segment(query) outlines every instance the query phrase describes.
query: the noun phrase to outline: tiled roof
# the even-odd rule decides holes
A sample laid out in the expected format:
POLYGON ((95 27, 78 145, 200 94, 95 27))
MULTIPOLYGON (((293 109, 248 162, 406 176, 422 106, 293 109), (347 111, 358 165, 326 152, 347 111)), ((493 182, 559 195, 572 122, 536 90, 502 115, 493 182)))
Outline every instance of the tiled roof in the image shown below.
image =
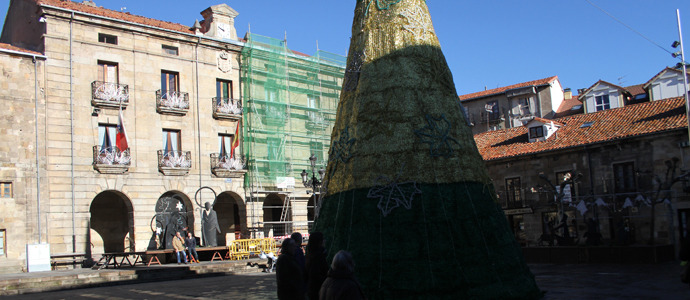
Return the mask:
POLYGON ((158 20, 123 12, 106 9, 102 7, 95 7, 67 0, 32 0, 41 5, 47 5, 80 12, 106 17, 153 27, 181 32, 181 33, 194 34, 194 31, 188 26, 175 23, 158 20))
POLYGON ((644 88, 644 84, 637 84, 639 85, 635 85, 626 87, 625 88, 633 97, 640 94, 645 94, 646 92, 644 88))
POLYGON ((548 84, 558 79, 558 76, 554 76, 546 78, 532 81, 530 81, 516 84, 504 87, 500 87, 495 89, 487 90, 458 96, 461 101, 465 101, 471 99, 479 98, 503 93, 508 90, 525 87, 534 86, 539 86, 543 85, 548 84))
POLYGON ((572 115, 574 114, 583 113, 584 111, 583 107, 578 95, 574 95, 569 99, 564 99, 564 100, 559 107, 556 112, 555 117, 558 118, 572 115), (579 109, 573 110, 573 108, 578 105, 582 106, 579 109))
POLYGON ((587 114, 582 114, 561 118, 556 121, 566 124, 547 140, 539 142, 529 143, 527 128, 524 126, 502 130, 491 131, 478 134, 474 136, 479 152, 486 161, 533 154, 628 138, 643 135, 687 128, 687 121, 684 98, 679 97, 634 105, 587 114), (594 122, 589 126, 584 128, 580 127, 587 122, 594 122))
POLYGON ((8 44, 4 43, 0 43, 0 49, 4 49, 13 51, 22 52, 30 54, 43 55, 42 53, 30 50, 25 49, 8 44))

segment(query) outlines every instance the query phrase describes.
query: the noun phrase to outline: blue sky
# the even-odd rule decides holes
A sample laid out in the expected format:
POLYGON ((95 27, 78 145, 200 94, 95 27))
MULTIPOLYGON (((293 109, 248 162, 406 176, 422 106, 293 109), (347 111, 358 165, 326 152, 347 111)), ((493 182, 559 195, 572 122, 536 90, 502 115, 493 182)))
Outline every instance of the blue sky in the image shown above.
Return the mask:
MULTIPOLYGON (((522 0, 491 0, 481 1, 459 0, 427 0, 434 25, 453 75, 459 95, 557 75, 563 86, 575 90, 589 87, 600 79, 624 86, 644 83, 666 66, 672 66, 679 62, 666 51, 674 52, 670 45, 678 38, 676 9, 680 9, 686 51, 690 54, 690 1, 684 0, 522 0), (629 29, 590 3, 599 7, 635 31, 629 29)), ((355 0, 297 1, 275 0, 227 0, 227 4, 239 12, 236 22, 238 35, 245 35, 250 25, 253 33, 280 38, 287 33, 288 47, 309 54, 315 53, 317 41, 321 50, 346 55, 349 43, 355 0)), ((155 0, 95 0, 96 4, 109 9, 126 11, 134 14, 191 26, 195 19, 202 19, 200 12, 210 6, 224 2, 207 0, 185 1, 155 0)), ((5 16, 10 0, 0 0, 0 15, 5 16)))

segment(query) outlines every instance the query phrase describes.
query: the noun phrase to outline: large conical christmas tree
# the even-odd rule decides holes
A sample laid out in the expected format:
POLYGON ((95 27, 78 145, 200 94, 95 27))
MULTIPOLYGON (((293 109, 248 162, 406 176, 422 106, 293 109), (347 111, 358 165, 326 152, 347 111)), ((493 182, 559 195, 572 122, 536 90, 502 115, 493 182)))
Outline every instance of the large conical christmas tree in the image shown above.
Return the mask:
POLYGON ((542 295, 524 260, 504 215, 496 201, 495 192, 460 105, 451 75, 433 28, 428 9, 424 0, 357 0, 346 73, 333 132, 326 177, 326 193, 320 202, 315 230, 325 233, 329 258, 342 249, 351 251, 356 263, 356 274, 369 299, 537 299, 542 295))

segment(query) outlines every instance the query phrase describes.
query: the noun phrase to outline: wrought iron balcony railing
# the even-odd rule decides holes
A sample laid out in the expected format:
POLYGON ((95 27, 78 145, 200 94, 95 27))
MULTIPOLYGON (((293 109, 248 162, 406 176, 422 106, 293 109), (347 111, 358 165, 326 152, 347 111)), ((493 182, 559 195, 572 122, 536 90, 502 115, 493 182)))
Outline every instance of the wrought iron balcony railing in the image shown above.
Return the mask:
POLYGON ((92 81, 92 105, 99 107, 118 107, 121 105, 125 108, 129 102, 129 94, 128 85, 101 81, 92 81))
POLYGON ((159 170, 166 175, 183 175, 187 174, 192 165, 191 152, 189 151, 172 151, 158 150, 158 158, 159 170))
POLYGON ((176 91, 156 90, 156 96, 157 112, 162 113, 180 114, 182 115, 186 114, 189 109, 189 100, 188 93, 176 91))
POLYGON ((244 159, 240 157, 240 158, 234 157, 236 158, 231 158, 226 154, 222 155, 218 153, 210 153, 211 169, 236 170, 244 170, 245 166, 244 159))
POLYGON ((130 165, 131 159, 129 150, 121 151, 116 147, 107 147, 103 148, 100 146, 93 146, 93 164, 118 165, 130 165))
POLYGON ((101 173, 110 174, 121 174, 127 172, 131 162, 130 150, 121 151, 116 147, 102 147, 97 145, 93 147, 93 164, 94 168, 101 173))
POLYGON ((241 118, 242 112, 242 102, 239 100, 228 98, 223 98, 214 97, 212 100, 213 110, 213 114, 214 118, 225 119, 237 120, 241 118))

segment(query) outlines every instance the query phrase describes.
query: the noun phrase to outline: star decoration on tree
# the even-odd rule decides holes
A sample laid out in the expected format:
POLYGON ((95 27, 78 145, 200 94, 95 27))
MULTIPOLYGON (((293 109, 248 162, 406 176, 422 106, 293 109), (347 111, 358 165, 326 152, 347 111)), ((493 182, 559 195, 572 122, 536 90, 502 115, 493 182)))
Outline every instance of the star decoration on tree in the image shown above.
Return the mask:
POLYGON ((379 176, 376 181, 376 185, 369 190, 367 196, 369 198, 378 198, 379 200, 377 207, 381 210, 384 217, 385 217, 394 209, 401 206, 409 210, 411 207, 415 194, 422 194, 421 190, 416 187, 416 182, 412 181, 402 182, 397 182, 398 178, 392 180, 385 176, 379 176))
POLYGON ((431 21, 426 15, 420 6, 416 6, 412 9, 406 9, 401 12, 400 15, 406 18, 409 24, 403 26, 404 29, 412 33, 417 40, 422 40, 426 37, 427 33, 432 33, 433 29, 431 21))
POLYGON ((182 203, 180 202, 179 201, 176 205, 176 208, 180 211, 182 211, 184 207, 182 203))
POLYGON ((160 235, 162 231, 162 228, 158 227, 157 227, 155 231, 156 233, 156 234, 160 235))
POLYGON ((423 129, 415 130, 415 134, 420 138, 422 143, 426 143, 430 145, 430 155, 433 157, 443 156, 448 157, 452 156, 453 152, 451 142, 459 144, 455 139, 449 136, 451 127, 450 123, 446 118, 444 113, 439 118, 435 118, 429 115, 426 116, 427 124, 423 129))

